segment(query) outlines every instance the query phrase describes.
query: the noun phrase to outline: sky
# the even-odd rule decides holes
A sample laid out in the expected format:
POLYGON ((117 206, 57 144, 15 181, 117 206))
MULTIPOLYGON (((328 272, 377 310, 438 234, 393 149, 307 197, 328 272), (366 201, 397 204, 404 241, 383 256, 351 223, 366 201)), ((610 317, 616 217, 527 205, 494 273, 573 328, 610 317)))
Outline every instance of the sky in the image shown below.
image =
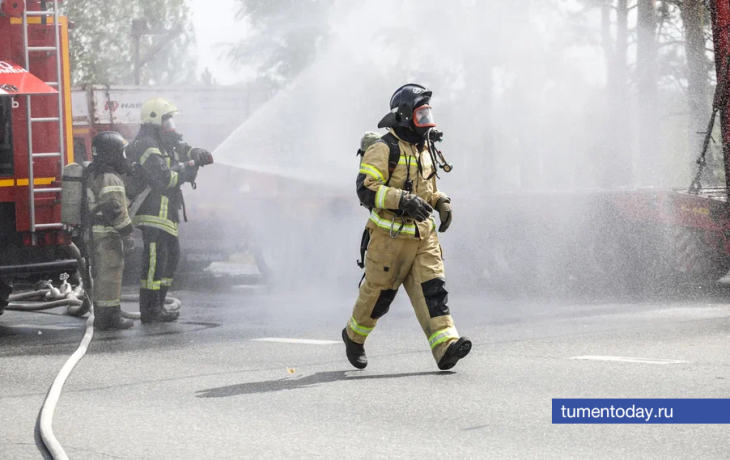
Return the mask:
POLYGON ((247 74, 243 71, 235 71, 229 66, 226 58, 221 56, 225 49, 225 44, 238 41, 246 36, 246 28, 245 23, 236 21, 235 16, 237 9, 237 2, 233 0, 189 0, 192 13, 193 23, 196 31, 199 72, 203 71, 206 67, 213 73, 214 77, 219 84, 232 84, 247 79, 247 74))

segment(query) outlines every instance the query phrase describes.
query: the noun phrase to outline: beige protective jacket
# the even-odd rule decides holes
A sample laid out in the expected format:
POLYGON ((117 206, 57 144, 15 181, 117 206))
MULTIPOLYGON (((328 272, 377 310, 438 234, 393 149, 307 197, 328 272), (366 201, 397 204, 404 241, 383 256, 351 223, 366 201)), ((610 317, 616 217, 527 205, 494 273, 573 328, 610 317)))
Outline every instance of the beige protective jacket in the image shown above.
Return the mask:
POLYGON ((447 195, 438 190, 435 175, 429 180, 425 180, 435 171, 427 145, 419 152, 418 147, 401 139, 391 130, 391 134, 398 140, 401 155, 397 165, 391 175, 389 167, 390 148, 385 141, 377 141, 364 153, 357 180, 357 192, 361 202, 365 206, 372 209, 367 228, 395 233, 401 228, 398 238, 425 238, 431 231, 435 231, 434 217, 419 223, 407 216, 397 217, 396 213, 408 176, 413 182, 413 192, 434 207, 439 199, 447 195), (420 163, 422 172, 418 172, 420 163))
POLYGON ((96 239, 104 235, 118 235, 125 236, 131 234, 134 228, 128 213, 128 204, 123 180, 116 174, 111 172, 91 173, 89 188, 91 194, 89 198, 89 209, 93 216, 93 230, 96 239))

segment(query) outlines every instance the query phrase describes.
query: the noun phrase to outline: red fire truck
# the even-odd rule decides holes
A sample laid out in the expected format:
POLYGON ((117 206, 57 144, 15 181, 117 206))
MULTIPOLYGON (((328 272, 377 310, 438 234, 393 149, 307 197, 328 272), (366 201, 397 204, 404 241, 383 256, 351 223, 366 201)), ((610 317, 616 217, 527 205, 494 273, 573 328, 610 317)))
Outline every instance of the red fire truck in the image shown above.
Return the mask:
POLYGON ((60 184, 63 166, 72 160, 72 126, 68 39, 68 20, 59 14, 59 0, 0 0, 0 275, 6 284, 9 279, 20 277, 28 279, 40 277, 58 279, 58 273, 76 273, 78 254, 62 227, 60 213, 60 184))

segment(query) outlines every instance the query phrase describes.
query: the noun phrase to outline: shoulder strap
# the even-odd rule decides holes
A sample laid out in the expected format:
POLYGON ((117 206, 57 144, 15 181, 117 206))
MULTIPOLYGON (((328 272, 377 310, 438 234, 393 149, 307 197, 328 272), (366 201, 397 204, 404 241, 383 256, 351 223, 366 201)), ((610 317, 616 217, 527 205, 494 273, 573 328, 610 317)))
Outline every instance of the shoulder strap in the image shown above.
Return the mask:
POLYGON ((387 187, 391 179, 392 175, 398 164, 400 159, 400 149, 398 140, 392 133, 388 133, 383 136, 376 142, 383 142, 387 144, 390 152, 389 156, 388 165, 389 176, 385 184, 387 187))

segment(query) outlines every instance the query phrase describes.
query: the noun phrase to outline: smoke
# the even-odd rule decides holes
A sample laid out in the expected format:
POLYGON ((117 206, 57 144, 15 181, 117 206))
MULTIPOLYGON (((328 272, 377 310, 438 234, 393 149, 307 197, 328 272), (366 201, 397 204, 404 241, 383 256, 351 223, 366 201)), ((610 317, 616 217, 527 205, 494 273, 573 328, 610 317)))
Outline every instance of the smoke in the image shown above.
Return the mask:
POLYGON ((350 185, 353 161, 349 152, 354 150, 362 132, 373 128, 388 109, 388 100, 394 89, 407 81, 417 81, 433 90, 439 125, 447 134, 444 148, 458 164, 466 166, 453 182, 479 190, 483 188, 563 188, 591 182, 592 167, 578 172, 585 155, 594 147, 590 139, 603 139, 600 128, 592 130, 598 88, 589 85, 600 59, 595 55, 573 60, 564 45, 552 36, 566 24, 554 23, 550 7, 526 12, 515 2, 398 2, 370 1, 336 7, 331 15, 332 33, 329 44, 306 71, 243 125, 215 152, 222 162, 247 169, 342 187, 350 185), (484 177, 493 177, 497 182, 485 183, 484 177))
MULTIPOLYGON (((454 226, 442 239, 450 281, 462 289, 505 288, 509 291, 535 289, 552 293, 577 286, 580 290, 609 289, 640 279, 632 274, 657 269, 656 253, 646 241, 666 244, 665 233, 628 238, 638 232, 632 221, 640 212, 624 203, 654 198, 646 194, 625 195, 626 188, 635 186, 635 130, 614 128, 632 126, 631 103, 613 105, 606 93, 606 60, 592 39, 576 40, 574 2, 495 1, 372 1, 336 3, 331 12, 332 37, 308 68, 240 126, 214 153, 217 161, 233 169, 248 186, 235 188, 210 175, 203 191, 208 198, 231 196, 236 205, 224 218, 245 225, 252 242, 261 247, 280 287, 352 288, 361 275, 355 264, 367 212, 359 207, 354 187, 358 161, 355 155, 362 132, 374 129, 387 110, 392 91, 408 81, 423 84, 434 91, 432 102, 439 126, 446 134, 441 150, 456 167, 451 174, 442 173, 439 187, 453 197, 455 212, 454 226)), ((597 35, 598 21, 595 15, 588 17, 586 37, 597 35)), ((658 185, 689 176, 687 172, 661 177, 658 185)), ((676 163, 686 169, 686 157, 676 163)))

